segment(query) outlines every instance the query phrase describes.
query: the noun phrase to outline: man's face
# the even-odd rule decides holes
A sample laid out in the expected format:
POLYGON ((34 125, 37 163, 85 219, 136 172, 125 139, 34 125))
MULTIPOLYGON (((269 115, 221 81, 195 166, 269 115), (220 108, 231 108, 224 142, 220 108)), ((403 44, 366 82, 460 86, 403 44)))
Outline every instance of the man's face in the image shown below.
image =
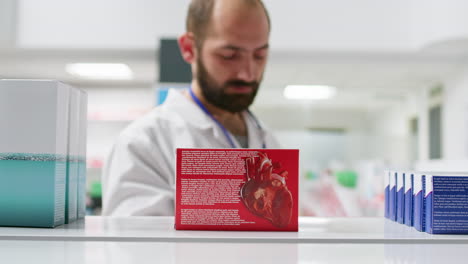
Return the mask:
POLYGON ((208 102, 219 108, 233 113, 242 111, 248 108, 253 102, 259 86, 259 81, 246 82, 246 81, 239 79, 235 79, 227 80, 222 83, 220 83, 208 72, 201 59, 197 59, 197 79, 201 88, 203 95, 208 102), (239 90, 239 92, 227 92, 233 90, 239 90))
POLYGON ((206 100, 215 106, 233 113, 245 110, 252 104, 257 93, 264 72, 268 51, 269 25, 261 7, 239 10, 231 10, 230 14, 225 15, 219 6, 214 8, 213 15, 209 32, 197 51, 195 70, 195 76, 206 100))

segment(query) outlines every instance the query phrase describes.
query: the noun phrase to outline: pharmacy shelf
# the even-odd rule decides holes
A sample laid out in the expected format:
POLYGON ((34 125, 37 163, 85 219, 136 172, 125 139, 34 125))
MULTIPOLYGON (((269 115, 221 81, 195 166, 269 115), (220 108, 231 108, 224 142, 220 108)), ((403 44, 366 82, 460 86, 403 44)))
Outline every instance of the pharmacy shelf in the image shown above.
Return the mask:
POLYGON ((59 241, 120 242, 174 242, 195 243, 199 242, 210 243, 280 243, 292 244, 299 243, 354 244, 410 244, 414 243, 425 244, 468 244, 468 236, 462 235, 432 235, 416 231, 412 228, 392 222, 382 218, 321 218, 301 217, 299 221, 300 225, 299 232, 248 232, 196 231, 178 231, 173 229, 174 221, 173 217, 126 217, 120 218, 98 217, 86 217, 86 219, 52 229, 24 228, 14 228, 4 227, 0 228, 0 240, 59 241))
POLYGON ((0 254, 2 263, 47 264, 101 264, 105 263, 120 264, 147 264, 163 263, 180 264, 184 263, 199 264, 241 263, 270 264, 316 264, 329 263, 333 264, 398 263, 424 264, 441 263, 466 263, 468 256, 466 245, 413 245, 355 244, 301 244, 223 243, 166 243, 150 242, 146 243, 134 242, 70 242, 48 241, 0 241, 0 254))
POLYGON ((291 263, 295 264, 314 263, 348 264, 379 263, 409 263, 416 264, 451 263, 466 263, 468 236, 436 236, 418 232, 412 229, 381 218, 300 218, 300 232, 228 232, 206 231, 177 231, 173 229, 173 217, 140 217, 122 218, 88 217, 84 220, 52 229, 36 228, 0 228, 0 254, 2 263, 69 264, 95 264, 108 263, 117 264, 190 263, 201 264, 236 263, 276 264, 291 263))

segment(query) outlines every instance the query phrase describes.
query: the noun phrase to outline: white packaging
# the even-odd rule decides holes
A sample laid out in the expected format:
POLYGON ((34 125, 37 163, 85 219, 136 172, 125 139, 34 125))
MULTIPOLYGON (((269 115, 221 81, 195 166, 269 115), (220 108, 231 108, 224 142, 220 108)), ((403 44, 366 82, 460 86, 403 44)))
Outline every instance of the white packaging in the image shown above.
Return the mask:
POLYGON ((85 91, 80 90, 80 116, 79 121, 80 126, 79 137, 79 158, 78 189, 78 206, 77 217, 80 219, 84 218, 86 213, 86 172, 87 168, 86 163, 87 139, 87 95, 85 91))
POLYGON ((69 139, 68 150, 67 173, 66 198, 65 215, 65 223, 71 223, 77 219, 78 201, 78 185, 79 163, 79 138, 80 122, 79 118, 80 110, 80 94, 79 90, 72 88, 71 90, 69 120, 69 134, 68 132, 69 139))
POLYGON ((70 87, 57 81, 39 80, 0 80, 0 208, 1 212, 0 226, 14 226, 53 227, 64 223, 65 191, 66 167, 68 139, 68 128, 70 87))

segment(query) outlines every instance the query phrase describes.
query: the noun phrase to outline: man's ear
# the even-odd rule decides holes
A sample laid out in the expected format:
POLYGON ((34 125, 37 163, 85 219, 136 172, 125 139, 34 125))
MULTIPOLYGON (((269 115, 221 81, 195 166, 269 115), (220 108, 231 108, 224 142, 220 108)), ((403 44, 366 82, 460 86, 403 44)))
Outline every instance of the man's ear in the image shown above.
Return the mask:
POLYGON ((195 42, 193 34, 194 33, 188 32, 179 37, 178 40, 179 47, 183 58, 187 63, 192 64, 193 61, 194 63, 195 57, 195 42))

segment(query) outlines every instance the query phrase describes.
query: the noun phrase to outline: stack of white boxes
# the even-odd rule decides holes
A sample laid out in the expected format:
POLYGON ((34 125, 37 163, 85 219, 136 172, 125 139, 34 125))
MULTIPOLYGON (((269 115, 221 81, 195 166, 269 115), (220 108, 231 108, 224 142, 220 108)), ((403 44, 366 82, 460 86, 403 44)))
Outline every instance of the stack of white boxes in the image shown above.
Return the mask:
POLYGON ((0 226, 54 227, 84 217, 85 211, 86 155, 87 107, 87 96, 85 92, 56 81, 40 80, 0 80, 0 226))
POLYGON ((416 172, 394 171, 386 171, 385 176, 385 217, 393 221, 413 227, 418 231, 425 232, 432 234, 468 234, 468 173, 438 172, 416 172))

